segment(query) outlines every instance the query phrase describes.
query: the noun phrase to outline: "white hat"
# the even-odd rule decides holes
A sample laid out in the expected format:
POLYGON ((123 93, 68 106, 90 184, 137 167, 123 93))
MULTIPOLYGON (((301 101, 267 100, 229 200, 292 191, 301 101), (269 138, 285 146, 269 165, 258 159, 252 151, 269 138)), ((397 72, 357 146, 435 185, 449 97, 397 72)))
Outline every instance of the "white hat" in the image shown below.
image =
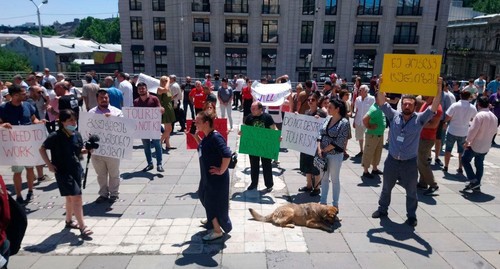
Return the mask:
POLYGON ((8 95, 9 95, 8 89, 4 89, 2 90, 1 91, 1 96, 4 97, 8 95))

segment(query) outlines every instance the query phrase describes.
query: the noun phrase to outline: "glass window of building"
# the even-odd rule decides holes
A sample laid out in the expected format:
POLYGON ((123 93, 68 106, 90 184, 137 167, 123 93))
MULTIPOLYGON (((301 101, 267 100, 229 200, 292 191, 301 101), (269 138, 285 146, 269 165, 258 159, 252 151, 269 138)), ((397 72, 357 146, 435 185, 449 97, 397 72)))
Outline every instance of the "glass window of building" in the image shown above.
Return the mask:
POLYGON ((133 49, 135 50, 132 50, 132 54, 133 72, 136 73, 140 73, 145 71, 144 58, 144 52, 143 48, 142 50, 136 49, 138 50, 133 49))
POLYGON ((302 14, 305 15, 313 15, 315 11, 315 0, 303 0, 302 14))
POLYGON ((263 0, 262 10, 262 14, 279 14, 280 8, 279 4, 279 0, 263 0))
POLYGON ((262 23, 262 37, 261 42, 264 43, 278 43, 278 21, 276 20, 263 20, 262 23))
POLYGON ((208 18, 195 18, 194 20, 194 24, 193 41, 198 41, 209 42, 210 40, 210 23, 208 18))
POLYGON ((247 73, 247 48, 226 48, 225 52, 226 74, 227 78, 231 78, 235 75, 241 74, 246 75, 247 73))
POLYGON ((199 12, 210 12, 210 5, 209 0, 193 0, 192 5, 192 11, 199 12))
POLYGON ((334 50, 332 49, 323 49, 321 55, 321 67, 335 67, 333 57, 334 59, 334 50))
POLYGON ((142 0, 129 0, 129 6, 130 10, 142 10, 142 0))
POLYGON ((201 78, 205 76, 205 74, 210 73, 210 48, 206 47, 195 47, 194 49, 195 63, 195 77, 201 78))
POLYGON ((382 8, 380 4, 380 0, 359 0, 359 4, 357 12, 358 15, 382 15, 382 8))
POLYGON ((379 36, 377 35, 378 31, 378 22, 358 22, 357 27, 355 38, 355 43, 378 43, 379 41, 379 36))
POLYGON ((326 0, 325 13, 325 15, 336 15, 337 11, 337 0, 326 0))
POLYGON ((312 51, 311 49, 300 49, 299 58, 298 67, 309 67, 310 65, 310 59, 312 51))
POLYGON ((165 0, 152 0, 152 3, 153 11, 165 11, 165 0))
POLYGON ((166 40, 166 27, 165 18, 163 17, 154 17, 153 19, 154 39, 157 40, 166 40))
POLYGON ((159 77, 168 74, 167 54, 167 50, 166 46, 155 46, 154 49, 155 58, 156 76, 159 77))
POLYGON ((324 43, 334 43, 335 41, 335 32, 336 22, 334 21, 325 21, 324 25, 323 42, 324 43))
POLYGON ((231 13, 248 13, 248 0, 225 0, 224 11, 224 12, 231 13))
POLYGON ((312 21, 302 21, 301 30, 301 43, 312 43, 313 35, 314 22, 312 21))
POLYGON ((133 17, 130 17, 131 27, 131 38, 134 39, 143 39, 143 32, 142 21, 142 17, 135 16, 131 16, 133 17))
POLYGON ((226 20, 225 42, 238 43, 247 43, 248 41, 247 26, 247 20, 226 20))
POLYGON ((376 50, 367 50, 359 49, 354 51, 353 68, 353 74, 361 77, 363 82, 368 82, 373 75, 374 66, 376 54, 376 50))
POLYGON ((417 27, 418 23, 416 22, 397 22, 396 27, 396 29, 394 39, 394 44, 418 44, 417 27))
POLYGON ((420 6, 420 0, 398 0, 397 12, 396 15, 401 16, 421 16, 422 14, 422 9, 420 6))
POLYGON ((277 50, 275 49, 262 49, 261 70, 261 76, 265 76, 269 75, 273 77, 277 76, 276 75, 276 70, 277 50))

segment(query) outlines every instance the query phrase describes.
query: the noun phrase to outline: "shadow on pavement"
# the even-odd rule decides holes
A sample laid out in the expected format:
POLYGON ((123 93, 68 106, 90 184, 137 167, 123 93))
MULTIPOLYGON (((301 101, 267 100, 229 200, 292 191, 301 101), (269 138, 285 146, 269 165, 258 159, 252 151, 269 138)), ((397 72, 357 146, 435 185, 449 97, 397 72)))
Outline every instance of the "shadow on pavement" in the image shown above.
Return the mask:
POLYGON ((381 179, 379 175, 374 175, 374 177, 372 178, 367 178, 362 176, 360 177, 362 182, 358 184, 357 185, 357 186, 362 187, 379 187, 381 182, 381 179))
POLYGON ((436 205, 437 203, 437 202, 434 198, 434 196, 439 196, 439 194, 435 193, 431 195, 423 195, 423 192, 426 190, 418 190, 418 201, 429 205, 436 205))
POLYGON ((483 203, 491 201, 495 199, 495 196, 494 196, 480 192, 468 192, 461 190, 463 191, 459 191, 464 198, 472 202, 481 203, 483 203))
POLYGON ((84 216, 102 217, 119 218, 124 214, 110 213, 109 212, 113 210, 113 204, 111 203, 105 202, 101 204, 98 204, 94 202, 86 204, 83 205, 84 216))
POLYGON ((382 244, 397 248, 404 249, 423 256, 428 257, 434 252, 430 244, 419 236, 414 232, 414 227, 409 226, 405 223, 400 224, 394 222, 388 218, 385 217, 380 219, 380 224, 383 228, 375 228, 368 230, 367 235, 371 243, 382 244), (417 247, 403 242, 412 239, 416 242, 422 246, 422 248, 417 247), (376 235, 383 233, 387 234, 386 238, 376 235), (393 239, 387 237, 389 236, 393 239))
POLYGON ((82 240, 76 235, 69 232, 69 229, 64 229, 59 232, 51 235, 43 241, 38 244, 24 247, 24 251, 35 253, 48 253, 54 251, 58 245, 69 243, 69 246, 79 246, 83 244, 83 240, 82 240))
POLYGON ((264 204, 273 204, 275 203, 272 197, 269 196, 261 193, 261 192, 254 190, 250 191, 247 190, 243 192, 236 192, 232 195, 230 200, 235 201, 244 202, 248 202, 264 204))
POLYGON ((127 173, 122 173, 121 176, 122 179, 125 180, 131 179, 137 177, 147 178, 151 181, 154 180, 155 177, 162 178, 164 177, 164 175, 160 173, 154 173, 139 171, 135 171, 137 172, 127 173))
POLYGON ((187 196, 188 196, 193 199, 199 199, 198 193, 196 192, 190 192, 188 193, 187 193, 175 196, 175 198, 181 198, 187 196))
MULTIPOLYGON (((273 169, 272 174, 277 177, 281 176, 286 170, 286 169, 273 165, 272 167, 273 169), (274 169, 278 169, 280 171, 275 171, 274 169)), ((251 175, 251 168, 249 167, 245 167, 241 172, 246 175, 251 175)), ((262 174, 262 171, 259 171, 259 174, 262 174)))
POLYGON ((173 247, 181 247, 185 245, 189 246, 180 254, 178 259, 175 262, 176 265, 181 266, 191 265, 195 265, 203 267, 218 267, 219 264, 213 257, 222 251, 226 247, 225 243, 231 236, 225 233, 222 238, 207 242, 203 242, 202 238, 206 233, 206 231, 202 231, 197 233, 192 236, 190 241, 187 241, 181 244, 174 244, 173 247))
POLYGON ((320 197, 319 195, 315 196, 310 196, 309 192, 302 192, 292 195, 283 195, 281 198, 291 203, 300 204, 308 203, 313 202, 318 202, 320 201, 320 197))
POLYGON ((44 192, 47 192, 58 189, 58 186, 56 181, 55 180, 49 184, 45 186, 40 186, 38 183, 37 186, 35 188, 36 190, 40 190, 44 192))

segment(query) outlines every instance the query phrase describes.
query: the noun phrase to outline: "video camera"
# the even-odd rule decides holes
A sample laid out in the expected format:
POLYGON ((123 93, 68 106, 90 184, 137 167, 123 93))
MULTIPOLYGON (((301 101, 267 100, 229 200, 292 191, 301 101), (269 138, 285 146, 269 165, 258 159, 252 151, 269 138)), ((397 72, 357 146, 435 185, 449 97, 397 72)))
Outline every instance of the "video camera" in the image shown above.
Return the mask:
POLYGON ((99 146, 98 142, 100 141, 100 137, 97 135, 93 134, 91 135, 90 135, 88 139, 85 143, 84 147, 88 150, 97 149, 99 148, 99 146))

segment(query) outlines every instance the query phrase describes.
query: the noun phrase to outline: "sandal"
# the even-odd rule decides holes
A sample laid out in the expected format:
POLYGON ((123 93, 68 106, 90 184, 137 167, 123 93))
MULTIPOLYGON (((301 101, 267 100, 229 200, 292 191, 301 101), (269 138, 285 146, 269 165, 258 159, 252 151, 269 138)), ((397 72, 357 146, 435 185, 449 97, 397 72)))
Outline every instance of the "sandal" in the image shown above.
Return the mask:
POLYGON ((93 234, 93 230, 92 232, 88 227, 89 226, 84 226, 84 227, 80 229, 81 235, 79 235, 83 238, 89 238, 89 236, 93 234))
POLYGON ((65 224, 65 228, 68 229, 79 229, 78 223, 72 220, 68 221, 66 221, 65 224))

